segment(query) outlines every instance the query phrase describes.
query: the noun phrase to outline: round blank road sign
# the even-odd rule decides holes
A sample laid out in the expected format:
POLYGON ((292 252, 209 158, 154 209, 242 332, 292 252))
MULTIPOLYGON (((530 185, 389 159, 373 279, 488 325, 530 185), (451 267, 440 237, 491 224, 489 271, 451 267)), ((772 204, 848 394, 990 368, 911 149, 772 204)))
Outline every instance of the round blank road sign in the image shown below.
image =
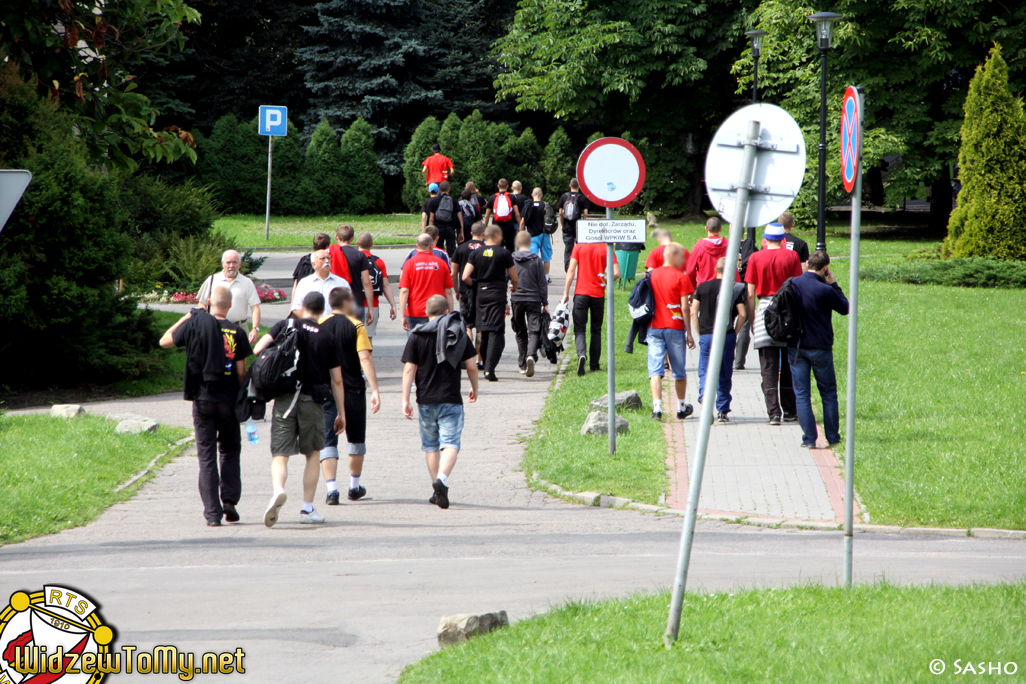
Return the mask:
POLYGON ((586 147, 580 156, 577 165, 577 176, 582 191, 591 201, 600 206, 611 208, 621 207, 633 201, 639 194, 643 187, 646 173, 645 164, 639 151, 629 142, 620 138, 606 137, 593 142, 586 147))
POLYGON ((799 126, 786 111, 775 105, 760 103, 744 107, 727 118, 717 131, 709 148, 705 168, 706 191, 713 206, 725 221, 733 222, 737 190, 744 151, 743 141, 747 134, 750 120, 760 121, 760 133, 748 209, 744 223, 745 228, 761 226, 776 220, 793 202, 804 179, 806 160, 805 142, 799 126))
POLYGON ((840 129, 842 182, 846 192, 853 192, 859 168, 861 149, 861 109, 859 95, 855 87, 849 86, 846 90, 843 98, 840 129))

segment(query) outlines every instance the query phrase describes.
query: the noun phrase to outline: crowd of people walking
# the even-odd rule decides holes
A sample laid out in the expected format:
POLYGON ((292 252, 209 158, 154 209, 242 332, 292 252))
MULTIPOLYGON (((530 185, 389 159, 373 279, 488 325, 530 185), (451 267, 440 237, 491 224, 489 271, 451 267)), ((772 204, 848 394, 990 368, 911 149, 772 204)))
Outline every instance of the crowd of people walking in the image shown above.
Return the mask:
MULTIPOLYGON (((252 282, 239 272, 241 259, 236 251, 225 252, 221 270, 204 281, 195 307, 165 333, 160 344, 186 348, 185 399, 192 401, 204 515, 210 527, 239 521, 241 422, 262 417, 271 400, 271 498, 263 517, 266 527, 275 525, 286 502, 285 486, 291 456, 303 455, 301 524, 324 523, 313 504, 321 477, 325 480, 327 506, 339 505, 338 471, 343 434, 349 471, 346 499, 357 502, 368 494, 361 479, 367 454, 367 415, 382 408, 372 349, 385 300, 389 322, 398 319, 408 338, 402 354, 402 414, 409 419, 417 418, 432 491, 429 503, 449 508, 449 482, 460 451, 464 419, 464 372, 469 384, 466 401, 477 401, 479 371, 489 383, 499 382, 498 367, 505 350, 507 317, 515 334, 519 374, 533 378, 548 334, 553 233, 563 234, 565 282, 557 307, 573 322, 576 375, 600 371, 607 277, 605 244, 577 242, 577 224, 593 210, 575 178, 553 206, 536 187, 526 197, 521 182, 498 179, 495 193, 485 200, 470 181, 455 198, 451 183, 453 164, 437 150, 422 165, 429 196, 421 211, 422 232, 401 267, 395 295, 384 260, 374 254, 373 235, 341 224, 333 237, 319 232, 295 268, 289 315, 260 336, 261 307, 252 282)), ((657 226, 651 235, 658 244, 647 256, 642 287, 650 290, 650 311, 638 338, 646 347, 654 419, 663 419, 662 384, 669 370, 677 404, 666 409, 683 421, 695 412, 687 397, 686 350, 698 348, 699 402, 710 382, 719 422, 730 422, 732 373, 743 368, 750 343, 758 352, 769 425, 798 421, 803 429, 802 446, 815 447, 818 435, 809 392, 814 375, 824 404, 826 441, 839 442, 837 400, 832 358, 832 311, 847 314, 847 301, 829 270, 829 257, 792 235, 793 219, 786 213, 764 229, 762 249, 751 249, 730 290, 729 326, 718 377, 706 378, 727 247, 718 217, 707 220, 706 234, 690 251, 657 226), (780 340, 766 330, 765 312, 789 302, 802 324, 791 340, 780 340)), ((614 259, 613 278, 620 278, 620 264, 614 259)))

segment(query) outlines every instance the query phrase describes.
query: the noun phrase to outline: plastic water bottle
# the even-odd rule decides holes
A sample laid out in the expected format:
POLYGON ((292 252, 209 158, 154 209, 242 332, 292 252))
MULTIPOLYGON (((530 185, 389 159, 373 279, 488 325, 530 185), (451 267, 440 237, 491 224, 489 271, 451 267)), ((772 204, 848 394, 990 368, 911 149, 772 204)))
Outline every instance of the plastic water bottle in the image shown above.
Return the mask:
POLYGON ((248 441, 251 445, 255 445, 259 443, 259 435, 255 421, 251 418, 249 418, 246 423, 246 432, 248 441))

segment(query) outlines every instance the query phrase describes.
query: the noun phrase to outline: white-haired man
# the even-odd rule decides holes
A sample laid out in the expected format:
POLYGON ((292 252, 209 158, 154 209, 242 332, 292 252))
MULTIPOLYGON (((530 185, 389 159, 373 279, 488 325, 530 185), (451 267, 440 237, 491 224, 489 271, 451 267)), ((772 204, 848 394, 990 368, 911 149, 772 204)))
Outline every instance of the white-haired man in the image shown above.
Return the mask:
POLYGON ((222 256, 222 271, 215 273, 205 280, 197 295, 198 303, 201 308, 210 311, 210 299, 213 288, 226 287, 232 295, 232 303, 226 319, 246 329, 248 320, 252 317, 252 323, 248 337, 251 344, 255 344, 258 338, 258 330, 261 318, 259 295, 253 282, 246 276, 240 273, 241 257, 236 250, 226 250, 222 256))

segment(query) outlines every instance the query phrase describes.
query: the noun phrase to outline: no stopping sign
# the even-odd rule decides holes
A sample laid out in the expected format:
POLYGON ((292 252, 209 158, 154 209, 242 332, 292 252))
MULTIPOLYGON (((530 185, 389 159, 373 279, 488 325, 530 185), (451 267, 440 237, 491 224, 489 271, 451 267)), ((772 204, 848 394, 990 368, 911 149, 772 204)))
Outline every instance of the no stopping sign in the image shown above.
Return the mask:
POLYGON ((640 193, 643 187, 646 173, 645 164, 639 151, 629 142, 621 138, 607 137, 594 141, 586 147, 580 156, 577 165, 577 176, 582 191, 588 199, 600 206, 611 208, 621 207, 633 201, 640 193))

